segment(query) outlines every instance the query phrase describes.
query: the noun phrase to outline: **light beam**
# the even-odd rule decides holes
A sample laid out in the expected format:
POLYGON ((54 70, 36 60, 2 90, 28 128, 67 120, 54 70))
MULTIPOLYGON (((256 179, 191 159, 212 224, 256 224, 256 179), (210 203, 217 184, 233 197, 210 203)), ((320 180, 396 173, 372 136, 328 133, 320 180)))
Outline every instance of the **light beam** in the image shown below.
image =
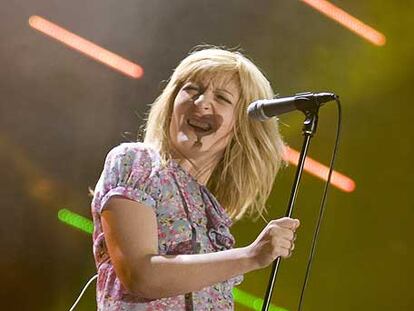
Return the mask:
POLYGON ((81 37, 47 20, 39 16, 31 16, 29 19, 29 25, 33 28, 53 38, 78 51, 112 68, 132 78, 137 79, 142 77, 143 73, 142 67, 124 58, 101 47, 96 44, 81 37))
POLYGON ((383 46, 386 42, 386 38, 383 34, 371 27, 361 21, 340 8, 329 2, 325 0, 301 0, 301 1, 330 18, 334 20, 346 28, 370 42, 378 46, 383 46))
MULTIPOLYGON (((305 171, 323 180, 327 181, 329 171, 329 167, 326 166, 311 158, 306 157, 304 167, 304 171, 305 171)), ((354 191, 356 186, 354 181, 350 178, 338 172, 334 171, 333 170, 331 178, 331 184, 341 190, 346 192, 350 192, 354 191)), ((292 164, 297 166, 299 162, 299 158, 300 154, 299 152, 289 147, 286 147, 284 156, 284 160, 292 164)))

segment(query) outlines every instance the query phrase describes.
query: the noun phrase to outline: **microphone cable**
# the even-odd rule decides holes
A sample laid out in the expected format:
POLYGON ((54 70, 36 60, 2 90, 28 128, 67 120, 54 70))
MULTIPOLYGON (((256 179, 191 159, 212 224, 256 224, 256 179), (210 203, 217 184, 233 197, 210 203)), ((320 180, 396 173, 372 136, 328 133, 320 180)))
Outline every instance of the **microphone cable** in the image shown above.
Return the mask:
POLYGON ((79 302, 86 290, 92 282, 93 281, 98 277, 98 274, 95 274, 90 278, 82 290, 80 294, 69 310, 69 311, 73 311, 79 302))
POLYGON ((338 146, 341 129, 342 118, 342 114, 340 101, 338 97, 336 97, 335 101, 337 105, 338 114, 338 118, 336 134, 335 142, 331 157, 329 171, 327 181, 326 181, 320 206, 319 214, 316 227, 314 233, 311 246, 311 251, 308 260, 306 271, 299 302, 298 311, 301 311, 304 297, 304 293, 307 287, 309 275, 310 275, 311 268, 315 254, 316 246, 316 242, 318 238, 320 230, 320 226, 322 221, 325 209, 326 204, 326 200, 330 182, 333 170, 334 163, 337 153, 338 146))

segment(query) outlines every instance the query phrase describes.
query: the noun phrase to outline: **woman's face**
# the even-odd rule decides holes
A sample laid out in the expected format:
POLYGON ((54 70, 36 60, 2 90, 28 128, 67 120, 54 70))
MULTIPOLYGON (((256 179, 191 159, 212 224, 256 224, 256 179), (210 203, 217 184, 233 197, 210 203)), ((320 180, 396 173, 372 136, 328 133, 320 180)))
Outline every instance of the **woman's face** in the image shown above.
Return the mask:
POLYGON ((174 101, 174 105, 169 130, 172 147, 187 158, 197 160, 198 157, 211 156, 221 156, 232 136, 232 132, 235 121, 236 106, 240 96, 240 92, 239 87, 234 78, 228 75, 215 74, 196 81, 189 81, 185 82, 179 91, 174 101))

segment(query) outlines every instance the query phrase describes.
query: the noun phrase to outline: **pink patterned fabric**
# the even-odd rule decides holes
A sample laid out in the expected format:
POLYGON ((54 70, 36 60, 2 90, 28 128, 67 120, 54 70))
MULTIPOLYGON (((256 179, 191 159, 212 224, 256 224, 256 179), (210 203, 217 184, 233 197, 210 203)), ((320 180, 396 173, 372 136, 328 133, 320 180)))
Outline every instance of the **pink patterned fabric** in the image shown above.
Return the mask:
MULTIPOLYGON (((231 248, 234 244, 234 239, 229 230, 232 223, 225 211, 206 187, 201 185, 179 165, 173 161, 169 161, 166 165, 162 165, 159 154, 149 147, 141 143, 124 143, 110 150, 106 158, 103 171, 95 188, 95 192, 91 207, 94 222, 93 245, 94 256, 98 272, 97 291, 97 303, 99 311, 142 310, 187 310, 184 295, 153 300, 149 300, 129 293, 122 285, 116 275, 107 250, 101 223, 100 215, 108 199, 115 195, 120 195, 151 207, 157 216, 159 242, 158 249, 160 255, 181 254, 193 254, 194 241, 197 246, 196 253, 204 253, 215 252, 231 248), (195 231, 195 241, 191 240, 195 231), (188 216, 184 208, 188 207, 188 216)), ((194 310, 233 310, 234 304, 232 293, 233 286, 240 284, 242 280, 242 275, 230 280, 219 283, 192 294, 194 310)))

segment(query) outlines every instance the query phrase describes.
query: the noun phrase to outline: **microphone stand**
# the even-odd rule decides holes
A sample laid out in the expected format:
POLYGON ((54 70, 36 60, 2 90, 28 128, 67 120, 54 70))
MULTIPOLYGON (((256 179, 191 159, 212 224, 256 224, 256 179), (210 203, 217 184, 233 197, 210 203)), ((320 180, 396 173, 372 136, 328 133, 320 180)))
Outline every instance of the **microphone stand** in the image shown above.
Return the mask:
MULTIPOLYGON (((318 121, 318 112, 320 105, 316 100, 316 104, 312 109, 301 110, 305 115, 305 119, 303 125, 302 134, 304 135, 304 139, 295 176, 294 181, 292 188, 287 210, 285 216, 287 217, 291 217, 298 191, 299 185, 303 171, 305 161, 311 139, 316 132, 317 125, 318 121)), ((265 296, 261 311, 266 311, 269 309, 273 290, 275 283, 278 270, 280 263, 281 257, 277 257, 272 266, 271 276, 269 280, 268 285, 265 296)))

